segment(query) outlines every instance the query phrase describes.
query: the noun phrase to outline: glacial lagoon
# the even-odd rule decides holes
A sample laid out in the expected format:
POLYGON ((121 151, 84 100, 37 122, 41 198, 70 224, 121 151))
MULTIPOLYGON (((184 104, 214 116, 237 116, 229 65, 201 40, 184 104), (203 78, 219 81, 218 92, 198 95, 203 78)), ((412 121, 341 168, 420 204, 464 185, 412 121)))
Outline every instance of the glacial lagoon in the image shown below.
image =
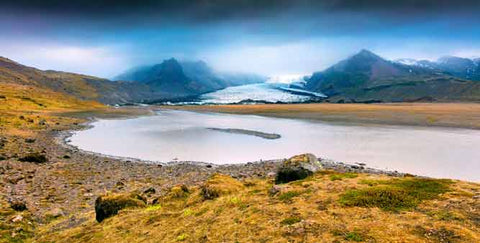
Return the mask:
POLYGON ((352 164, 360 162, 372 168, 383 169, 441 178, 452 178, 480 182, 480 131, 467 129, 399 126, 345 125, 303 120, 274 118, 248 115, 239 115, 166 110, 160 110, 153 116, 116 120, 100 120, 93 123, 90 129, 75 132, 70 139, 70 144, 83 150, 115 156, 127 157, 159 162, 182 161, 194 161, 218 164, 244 163, 254 161, 286 158, 296 154, 309 152, 321 157, 352 164), (279 139, 267 139, 260 136, 254 136, 251 131, 267 134, 279 134, 279 139), (245 130, 250 132, 224 132, 232 129, 245 130))

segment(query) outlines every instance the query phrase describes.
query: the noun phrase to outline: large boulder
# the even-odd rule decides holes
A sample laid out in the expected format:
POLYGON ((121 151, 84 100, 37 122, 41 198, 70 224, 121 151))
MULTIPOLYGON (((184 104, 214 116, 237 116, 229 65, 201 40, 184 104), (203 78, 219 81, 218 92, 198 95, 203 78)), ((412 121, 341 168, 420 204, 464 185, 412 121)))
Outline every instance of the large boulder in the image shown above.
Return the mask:
POLYGON ((111 195, 101 196, 97 198, 95 202, 95 206, 96 220, 100 222, 107 218, 117 214, 121 209, 132 207, 146 207, 146 199, 141 196, 137 194, 118 194, 116 195, 111 195))
POLYGON ((303 154, 294 156, 289 159, 284 161, 278 170, 275 179, 275 184, 286 183, 292 181, 303 179, 309 176, 318 171, 323 169, 322 165, 316 157, 315 155, 311 154, 303 154))

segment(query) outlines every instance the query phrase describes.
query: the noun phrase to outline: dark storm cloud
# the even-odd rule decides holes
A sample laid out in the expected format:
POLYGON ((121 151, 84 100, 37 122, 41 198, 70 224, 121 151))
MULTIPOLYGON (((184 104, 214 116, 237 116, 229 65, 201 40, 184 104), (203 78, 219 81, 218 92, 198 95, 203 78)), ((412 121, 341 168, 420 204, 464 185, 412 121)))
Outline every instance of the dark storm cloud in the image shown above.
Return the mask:
POLYGON ((68 70, 107 77, 121 69, 141 64, 154 63, 170 57, 209 59, 213 64, 223 65, 228 69, 261 67, 260 72, 290 71, 303 73, 317 70, 361 48, 369 48, 392 57, 410 57, 415 54, 419 57, 435 57, 446 53, 480 53, 480 17, 480 0, 333 0, 329 1, 299 0, 203 0, 196 1, 178 0, 140 0, 134 1, 114 0, 0 0, 0 55, 6 55, 32 65, 41 63, 41 68, 68 70), (95 58, 96 62, 84 62, 95 58), (297 57, 296 61, 292 61, 292 56, 297 57), (268 71, 265 63, 270 63, 268 71))
POLYGON ((196 1, 180 0, 149 0, 137 1, 115 0, 21 0, 8 0, 0 2, 1 7, 19 11, 32 12, 99 17, 114 16, 121 17, 127 15, 169 16, 181 14, 185 19, 207 21, 233 18, 238 17, 242 18, 249 17, 270 16, 293 10, 301 10, 311 13, 338 11, 400 13, 407 14, 434 14, 439 11, 456 12, 469 12, 473 13, 480 10, 480 1, 476 0, 394 0, 333 0, 329 1, 301 0, 203 0, 196 1))

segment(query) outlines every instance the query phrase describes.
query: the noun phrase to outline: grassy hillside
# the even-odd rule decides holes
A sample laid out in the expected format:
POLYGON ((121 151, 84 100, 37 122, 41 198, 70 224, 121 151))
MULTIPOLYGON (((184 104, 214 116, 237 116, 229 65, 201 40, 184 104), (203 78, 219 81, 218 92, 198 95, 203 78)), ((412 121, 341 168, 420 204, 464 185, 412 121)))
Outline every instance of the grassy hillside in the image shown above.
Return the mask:
POLYGON ((168 94, 160 92, 152 92, 147 86, 140 84, 125 82, 114 82, 101 78, 85 75, 55 71, 44 71, 22 65, 6 58, 0 57, 0 84, 4 84, 27 85, 38 88, 42 90, 49 90, 71 96, 81 100, 93 100, 108 104, 122 103, 136 101, 140 101, 143 99, 150 99, 163 96, 168 94))
POLYGON ((106 108, 105 106, 95 101, 83 101, 68 95, 53 91, 48 89, 44 89, 34 85, 25 85, 9 83, 0 83, 0 130, 3 135, 10 134, 22 134, 27 135, 37 131, 43 130, 48 126, 54 126, 62 119, 69 120, 67 122, 74 122, 69 119, 55 116, 54 113, 82 110, 93 110, 106 108))

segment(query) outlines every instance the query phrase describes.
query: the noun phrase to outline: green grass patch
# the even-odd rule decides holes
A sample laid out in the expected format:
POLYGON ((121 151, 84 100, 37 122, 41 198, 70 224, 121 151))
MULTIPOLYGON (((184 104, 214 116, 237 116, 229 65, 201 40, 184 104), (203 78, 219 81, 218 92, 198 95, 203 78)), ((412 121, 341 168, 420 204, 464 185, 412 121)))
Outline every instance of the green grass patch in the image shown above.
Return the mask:
POLYGON ((357 229, 352 230, 354 231, 341 230, 337 230, 339 229, 331 231, 333 232, 331 233, 336 236, 340 236, 343 237, 344 240, 348 241, 361 242, 366 240, 367 238, 366 234, 362 232, 361 232, 357 229))
POLYGON ((358 177, 358 174, 354 173, 341 173, 339 174, 331 174, 330 176, 330 180, 332 181, 341 180, 347 178, 354 178, 358 177))
POLYGON ((372 183, 377 185, 367 188, 349 190, 340 197, 339 201, 342 205, 347 206, 372 207, 378 207, 387 211, 393 211, 408 210, 414 208, 424 200, 427 200, 436 198, 441 194, 449 191, 449 186, 452 182, 449 180, 427 179, 419 178, 409 178, 407 179, 402 179, 382 180, 372 183))
POLYGON ((297 217, 290 217, 283 219, 280 223, 283 225, 291 225, 297 223, 301 221, 301 218, 297 217))
POLYGON ((348 241, 351 241, 360 242, 365 240, 362 234, 361 234, 357 232, 348 232, 347 234, 346 232, 344 239, 348 241))
POLYGON ((280 195, 279 195, 278 199, 284 202, 288 202, 292 200, 292 198, 296 197, 302 194, 302 192, 298 191, 289 191, 284 193, 283 193, 280 195))

